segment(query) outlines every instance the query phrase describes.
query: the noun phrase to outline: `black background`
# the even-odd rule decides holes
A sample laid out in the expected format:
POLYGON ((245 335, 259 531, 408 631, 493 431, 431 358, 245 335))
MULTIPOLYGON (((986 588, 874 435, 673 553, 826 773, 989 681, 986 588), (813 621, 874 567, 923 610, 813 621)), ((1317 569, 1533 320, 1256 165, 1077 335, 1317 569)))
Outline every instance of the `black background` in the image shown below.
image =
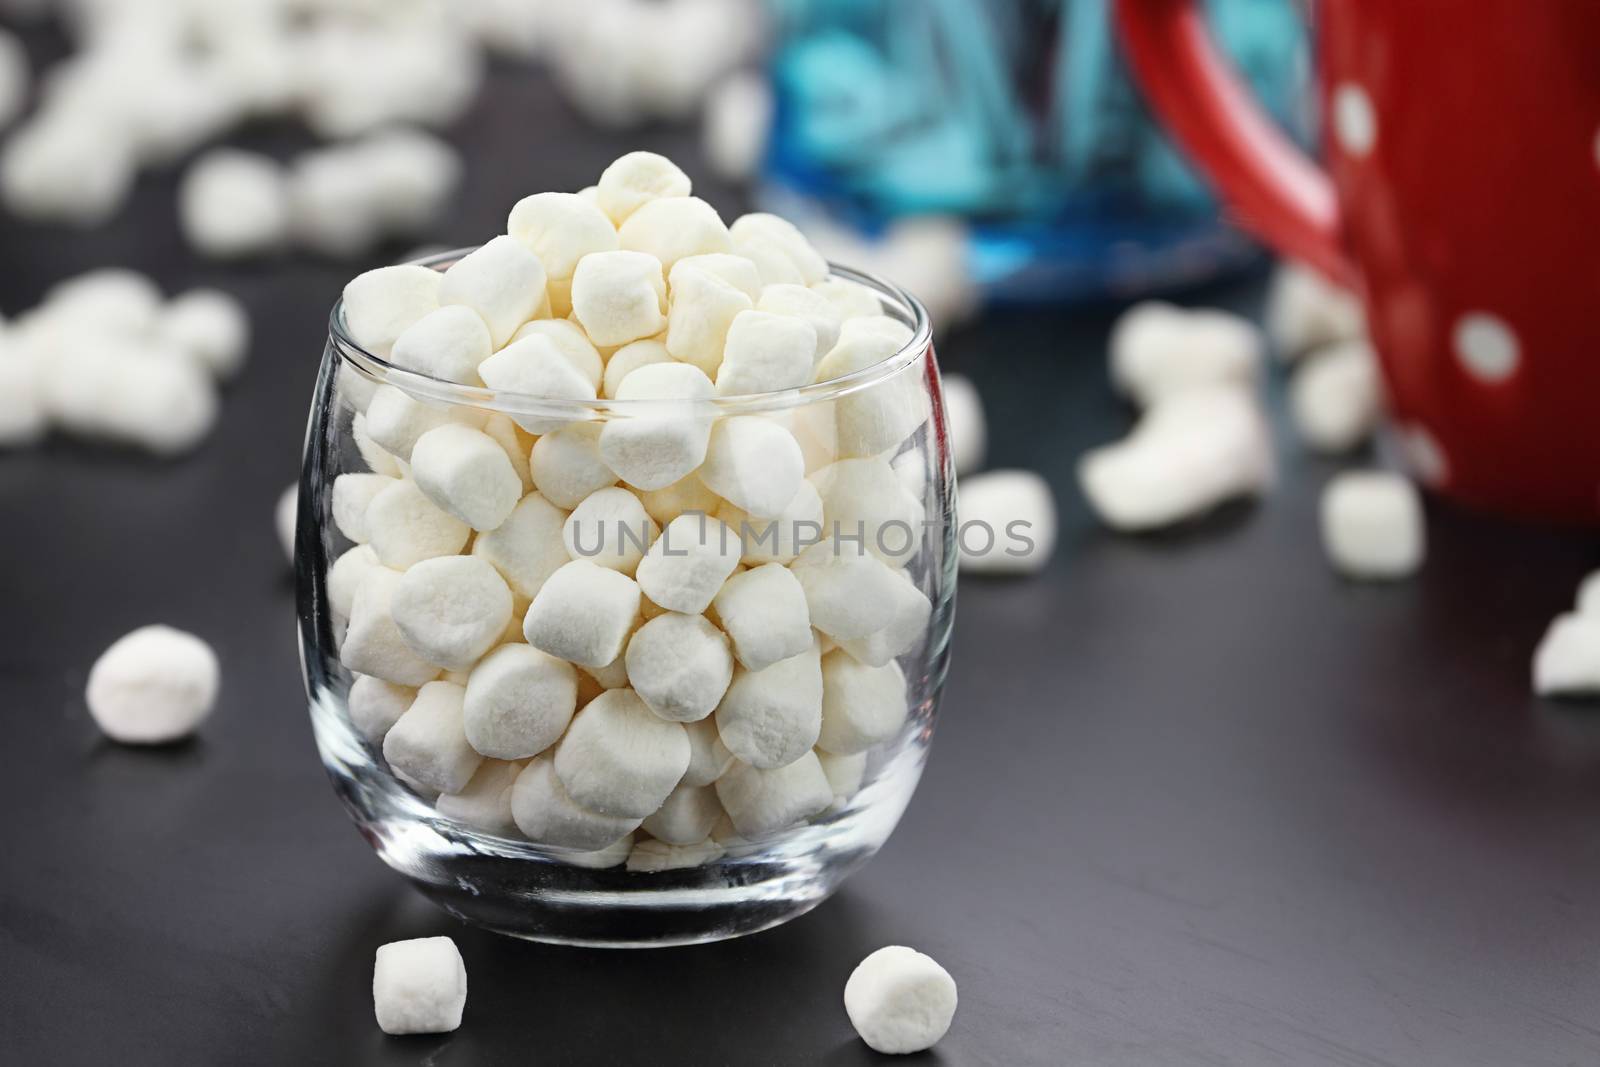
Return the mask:
MULTIPOLYGON (((0 758, 7 808, 0 873, 0 1053, 10 1063, 480 1063, 853 1064, 877 1060, 851 1033, 840 995, 853 964, 881 944, 909 943, 937 957, 957 978, 962 1002, 950 1035, 926 1061, 952 1064, 1567 1065, 1600 1061, 1600 732, 1591 713, 1528 696, 1528 658, 1543 628, 1596 558, 1592 534, 1514 526, 1430 505, 1430 559, 1418 580, 1387 589, 1345 586, 1326 569, 1316 537, 1316 495, 1333 466, 1305 459, 1282 426, 1283 484, 1260 506, 1236 506, 1181 532, 1122 539, 1095 526, 1072 482, 1074 457, 1127 426, 1102 372, 1109 311, 998 313, 942 344, 944 364, 978 380, 989 410, 993 463, 1040 469, 1060 495, 1062 542, 1048 573, 1032 581, 961 581, 952 667, 929 771, 901 827, 877 859, 811 915, 739 942, 677 950, 606 952, 525 944, 462 927, 421 900, 369 852, 330 791, 311 742, 293 639, 291 581, 271 523, 276 494, 294 478, 327 307, 355 267, 302 260, 227 268, 206 265, 176 240, 171 173, 147 177, 116 222, 87 235, 0 223, 0 310, 24 310, 54 281, 101 262, 149 270, 169 292, 204 281, 240 294, 254 315, 253 354, 212 439, 195 455, 169 464, 64 441, 0 458, 0 708, 9 727, 0 758), (196 741, 167 750, 128 750, 101 740, 81 702, 87 667, 116 636, 151 621, 187 628, 213 642, 224 664, 223 701, 196 741), (470 996, 462 1029, 442 1037, 386 1038, 374 1026, 369 992, 374 949, 390 939, 452 934, 468 963, 470 996)), ((436 235, 458 245, 496 233, 518 195, 588 184, 609 159, 634 146, 674 153, 725 211, 741 199, 703 176, 691 131, 588 132, 537 76, 497 69, 488 94, 453 136, 473 160, 459 204, 436 235)), ((284 152, 308 142, 289 126, 250 130, 238 142, 284 152)), ((1195 297, 1254 310, 1261 287, 1246 283, 1195 297)))

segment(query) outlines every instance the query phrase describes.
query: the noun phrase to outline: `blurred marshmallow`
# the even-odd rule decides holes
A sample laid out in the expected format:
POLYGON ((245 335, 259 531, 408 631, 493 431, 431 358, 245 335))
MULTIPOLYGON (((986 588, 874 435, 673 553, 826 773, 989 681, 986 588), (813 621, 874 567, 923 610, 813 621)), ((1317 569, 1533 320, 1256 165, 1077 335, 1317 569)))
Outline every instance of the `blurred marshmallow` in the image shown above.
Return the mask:
POLYGON ((1419 493, 1411 482, 1398 474, 1378 471, 1342 472, 1329 483, 1322 494, 1320 514, 1323 543, 1331 562, 1344 576, 1364 580, 1390 580, 1411 575, 1422 563, 1425 547, 1424 517, 1419 493))

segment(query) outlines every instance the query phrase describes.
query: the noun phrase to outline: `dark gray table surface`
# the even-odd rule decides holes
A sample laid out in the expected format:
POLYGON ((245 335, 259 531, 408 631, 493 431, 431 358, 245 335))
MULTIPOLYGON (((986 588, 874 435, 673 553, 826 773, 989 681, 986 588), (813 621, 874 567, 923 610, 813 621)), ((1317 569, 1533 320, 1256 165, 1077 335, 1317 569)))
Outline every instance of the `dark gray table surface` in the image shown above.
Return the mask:
MULTIPOLYGON (((79 235, 0 222, 0 310, 17 313, 57 279, 102 261, 149 269, 170 289, 207 281, 239 293, 255 315, 254 351, 213 439, 191 458, 163 463, 67 442, 0 457, 0 703, 9 732, 0 759, 8 809, 0 881, 0 1058, 12 1063, 854 1064, 878 1059, 854 1038, 839 999, 851 967, 879 945, 908 942, 938 957, 960 982, 961 1005, 950 1035, 925 1062, 1010 1065, 1579 1065, 1600 1060, 1600 717, 1528 696, 1530 650, 1597 556, 1592 534, 1521 527, 1430 505, 1430 559, 1420 578, 1393 588, 1350 588, 1327 571, 1316 538, 1316 496, 1333 466, 1305 458, 1285 430, 1283 483, 1270 498, 1166 535, 1123 539, 1098 529, 1074 488, 1074 457, 1127 425, 1104 380, 1102 346, 1110 312, 997 313, 947 339, 943 362, 979 381, 990 413, 992 462, 1040 469, 1059 493, 1063 535, 1050 570, 1034 580, 961 582, 953 661, 930 767, 904 822, 878 858, 819 909, 788 926, 736 942, 677 950, 606 952, 525 944, 460 926, 421 900, 352 831, 313 750, 294 650, 291 582, 270 520, 277 492, 293 478, 326 309, 351 267, 305 260, 218 269, 189 254, 173 237, 172 175, 147 177, 129 209, 103 230, 79 235), (213 641, 225 668, 222 702, 196 742, 165 750, 126 750, 100 739, 80 696, 94 656, 129 628, 159 620, 213 641), (465 1024, 452 1036, 391 1039, 376 1030, 369 997, 373 950, 386 940, 442 933, 456 937, 471 976, 465 1024)), ((515 196, 541 188, 578 188, 626 146, 666 148, 700 170, 684 130, 604 136, 585 131, 539 80, 497 71, 493 93, 452 136, 478 160, 439 239, 463 244, 496 231, 515 196)), ((239 142, 286 152, 306 139, 289 127, 250 131, 239 142)), ((1249 282, 1202 297, 1253 308, 1260 287, 1249 282)), ((729 209, 739 198, 708 181, 705 193, 729 209)))

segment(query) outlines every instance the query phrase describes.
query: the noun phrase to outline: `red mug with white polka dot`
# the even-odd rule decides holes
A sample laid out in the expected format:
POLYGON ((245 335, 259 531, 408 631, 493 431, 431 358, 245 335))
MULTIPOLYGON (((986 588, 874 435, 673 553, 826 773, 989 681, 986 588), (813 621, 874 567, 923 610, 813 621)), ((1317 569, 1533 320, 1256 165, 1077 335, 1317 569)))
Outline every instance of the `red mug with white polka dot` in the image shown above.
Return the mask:
POLYGON ((1392 414, 1419 478, 1460 501, 1527 515, 1600 522, 1600 4, 1592 0, 1525 0, 1466 4, 1458 0, 1319 0, 1316 32, 1326 171, 1302 154, 1249 98, 1209 38, 1196 0, 1117 0, 1125 49, 1152 106, 1219 187, 1240 223, 1283 252, 1360 289, 1385 375, 1392 414))

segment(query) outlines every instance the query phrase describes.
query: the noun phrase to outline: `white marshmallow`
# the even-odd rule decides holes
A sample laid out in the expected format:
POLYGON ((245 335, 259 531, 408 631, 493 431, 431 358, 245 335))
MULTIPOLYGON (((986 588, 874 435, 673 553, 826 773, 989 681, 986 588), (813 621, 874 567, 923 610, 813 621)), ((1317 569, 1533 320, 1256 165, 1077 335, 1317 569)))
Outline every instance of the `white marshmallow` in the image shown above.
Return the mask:
POLYGON ((392 385, 382 385, 374 392, 365 412, 365 431, 373 442, 389 453, 409 462, 415 442, 427 431, 453 422, 469 425, 482 425, 483 414, 473 409, 444 407, 422 402, 392 385))
POLYGON ((702 786, 712 784, 733 765, 734 757, 720 739, 714 718, 709 717, 698 721, 684 724, 691 748, 691 759, 680 786, 702 786))
POLYGON ((342 304, 344 320, 352 339, 366 351, 382 358, 388 357, 396 340, 407 328, 438 307, 442 275, 426 267, 410 264, 377 267, 351 280, 344 289, 342 304))
POLYGON ((868 667, 841 650, 830 653, 822 658, 823 694, 822 724, 816 747, 838 755, 853 755, 893 737, 905 722, 908 709, 905 677, 898 665, 892 662, 882 667, 868 667))
POLYGON ((676 271, 693 269, 709 273, 728 283, 754 301, 760 298, 763 287, 759 271, 754 263, 745 257, 729 253, 705 253, 681 258, 668 273, 670 290, 673 284, 672 275, 676 271))
POLYGON ((575 852, 565 852, 559 857, 561 861, 569 865, 593 869, 609 869, 623 864, 630 857, 634 844, 634 834, 630 832, 609 845, 599 850, 575 852))
POLYGON ((780 516, 794 499, 804 475, 804 458, 794 436, 780 424, 759 416, 734 416, 719 421, 713 429, 699 477, 706 486, 733 505, 758 519, 780 516))
POLYGON ((731 530, 721 522, 702 514, 682 514, 670 521, 637 566, 637 580, 643 593, 655 604, 674 612, 697 615, 705 611, 717 593, 739 565, 741 552, 737 531, 731 530))
POLYGON ((478 367, 491 354, 493 347, 488 327, 475 311, 465 306, 451 304, 430 312, 406 329, 395 341, 389 359, 394 365, 442 380, 471 385, 479 384, 478 367))
POLYGON ((986 450, 986 421, 981 400, 971 380, 961 375, 951 374, 942 378, 942 395, 949 432, 950 452, 957 475, 971 473, 982 466, 986 450))
POLYGON ((948 972, 930 957, 903 946, 887 946, 866 957, 851 974, 844 991, 844 1004, 853 1026, 870 1049, 885 1054, 915 1053, 930 1048, 947 1033, 957 1007, 957 987, 948 972))
POLYGON ((412 473, 418 488, 439 507, 479 531, 492 531, 506 520, 522 496, 522 482, 501 444, 480 430, 454 423, 448 423, 429 430, 418 438, 411 455, 412 473))
POLYGON ((1236 387, 1219 386, 1180 393, 1148 410, 1127 439, 1087 452, 1079 461, 1078 476, 1085 495, 1101 520, 1118 530, 1158 529, 1202 513, 1231 498, 1262 493, 1270 486, 1275 472, 1269 431, 1252 395, 1236 387))
POLYGON ((587 560, 573 560, 552 573, 536 595, 524 619, 524 632, 528 643, 552 655, 586 667, 603 667, 620 656, 639 612, 639 588, 633 580, 620 572, 599 566, 587 560))
POLYGON ((391 613, 391 605, 402 576, 386 568, 373 566, 366 569, 355 592, 349 616, 349 625, 339 652, 342 664, 352 672, 371 675, 398 685, 417 687, 434 680, 439 669, 416 652, 401 633, 391 613))
POLYGON ((59 321, 94 327, 109 332, 136 334, 158 329, 162 307, 162 292, 152 279, 134 270, 114 267, 93 269, 55 284, 46 292, 42 307, 48 316, 59 321))
POLYGON ((771 392, 799 388, 811 381, 817 345, 815 328, 804 319, 757 311, 744 311, 737 315, 729 327, 716 380, 716 391, 720 396, 771 392))
POLYGON ((517 476, 522 496, 533 490, 529 463, 531 449, 537 438, 522 431, 508 415, 490 414, 483 423, 483 431, 501 447, 517 476))
POLYGON ((841 807, 859 790, 865 775, 868 754, 864 752, 846 756, 839 756, 819 750, 816 755, 834 793, 834 808, 841 807))
POLYGON ((904 570, 897 572, 898 583, 892 587, 891 601, 893 610, 889 622, 881 629, 864 637, 838 641, 839 646, 860 662, 869 666, 880 667, 915 648, 925 635, 932 610, 930 599, 915 584, 908 573, 904 570))
POLYGON ((178 189, 178 210, 180 225, 189 243, 202 254, 216 258, 233 259, 272 252, 284 246, 290 229, 287 187, 282 167, 270 158, 254 153, 227 148, 210 150, 188 169, 178 189))
POLYGON ((810 547, 801 553, 792 564, 791 571, 804 590, 811 624, 820 632, 839 642, 865 638, 886 628, 894 618, 901 580, 895 571, 872 555, 830 540, 810 547))
POLYGON ((348 712, 352 724, 363 737, 375 744, 380 744, 388 731, 410 706, 416 696, 416 688, 398 685, 370 675, 357 675, 351 685, 347 697, 348 712))
POLYGON ((629 684, 624 652, 610 663, 600 667, 581 667, 583 672, 597 683, 602 690, 611 689, 626 688, 629 684))
MULTIPOLYGON (((596 398, 595 384, 571 363, 552 340, 545 336, 535 335, 511 343, 479 365, 479 374, 486 385, 495 390, 546 400, 592 400, 596 398)), ((526 431, 535 435, 552 432, 573 421, 569 416, 515 413, 511 417, 526 431)))
POLYGON ((722 808, 713 788, 705 786, 678 785, 658 809, 644 820, 642 828, 659 842, 667 845, 690 846, 706 840, 722 813, 722 808))
POLYGON ((458 793, 467 786, 484 759, 467 742, 463 726, 463 687, 444 681, 431 681, 421 685, 414 702, 386 734, 383 746, 384 757, 392 769, 427 788, 440 793, 458 793))
POLYGON ((541 494, 557 507, 569 509, 575 507, 592 493, 615 484, 618 478, 601 456, 600 447, 602 424, 594 422, 573 423, 539 437, 531 450, 530 476, 541 494))
POLYGON ((549 576, 570 560, 561 534, 566 515, 538 493, 531 493, 520 501, 507 519, 493 530, 479 534, 473 543, 472 553, 493 565, 516 595, 530 600, 535 597, 549 576))
POLYGON ((1345 453, 1366 442, 1375 429, 1381 415, 1382 397, 1377 364, 1370 346, 1362 341, 1352 341, 1318 351, 1294 372, 1289 391, 1290 412, 1301 438, 1314 450, 1327 454, 1345 453))
POLYGON ((961 480, 958 504, 960 529, 958 535, 962 570, 971 573, 1007 574, 1034 573, 1047 565, 1054 551, 1058 527, 1055 503, 1049 484, 1035 472, 1020 470, 997 470, 961 480))
MULTIPOLYGON (((563 786, 549 757, 539 757, 531 761, 518 777, 512 791, 512 813, 518 827, 531 841, 559 848, 580 850, 587 852, 604 850, 620 840, 626 841, 639 824, 641 819, 599 814, 576 803, 563 786)), ((612 866, 623 861, 619 856, 614 863, 600 863, 599 866, 612 866)), ((576 857, 562 857, 576 863, 576 857)))
POLYGON ((713 421, 701 402, 711 398, 715 387, 706 375, 691 365, 673 362, 647 365, 634 371, 619 385, 617 400, 656 401, 639 414, 621 414, 607 421, 599 436, 601 458, 624 482, 644 490, 663 489, 687 476, 706 461, 713 421))
POLYGON ((394 590, 390 615, 408 644, 426 660, 449 670, 466 670, 496 645, 512 617, 513 599, 510 590, 494 568, 477 556, 447 556, 419 562, 407 570, 394 590))
POLYGON ((291 564, 294 562, 299 488, 297 484, 291 484, 279 495, 274 514, 275 528, 285 555, 291 564))
POLYGON ((158 338, 184 352, 220 379, 232 378, 242 367, 249 338, 249 321, 240 302, 227 293, 212 289, 193 289, 174 298, 161 313, 156 329, 158 338))
POLYGON ((726 692, 734 670, 727 638, 702 616, 670 612, 649 620, 632 635, 625 656, 628 683, 651 710, 665 720, 680 722, 699 721, 710 715, 726 692))
POLYGON ((1537 648, 1533 661, 1533 684, 1535 693, 1541 696, 1587 696, 1600 693, 1600 618, 1584 614, 1566 613, 1553 620, 1537 648))
POLYGON ((1269 291, 1265 313, 1266 330, 1280 358, 1291 359, 1318 347, 1361 339, 1365 331, 1364 317, 1360 303, 1352 294, 1331 284, 1310 268, 1285 260, 1277 268, 1269 291))
POLYGON ((619 250, 589 254, 579 261, 572 280, 571 295, 573 313, 594 344, 606 347, 618 346, 659 333, 666 322, 663 310, 666 294, 666 285, 661 262, 654 257, 637 251, 619 250))
POLYGON ((578 262, 588 254, 615 250, 619 247, 616 230, 610 219, 594 204, 580 195, 555 192, 545 192, 526 197, 514 206, 508 218, 507 233, 529 247, 544 265, 548 273, 551 289, 564 288, 570 302, 570 282, 578 262))
POLYGON ((617 236, 621 248, 649 254, 659 260, 664 270, 670 271, 675 263, 685 257, 715 253, 729 253, 734 249, 728 229, 711 205, 696 196, 656 198, 640 206, 618 227, 617 236))
POLYGON ((562 784, 575 802, 600 814, 643 819, 660 807, 687 770, 691 753, 689 741, 681 725, 658 718, 631 689, 611 689, 597 697, 578 712, 555 751, 554 766, 562 784))
POLYGON ((621 383, 631 372, 644 366, 671 363, 673 359, 662 341, 652 339, 643 339, 618 348, 605 363, 601 395, 607 398, 615 398, 621 383))
POLYGON ((728 181, 744 181, 754 176, 765 151, 772 122, 774 103, 771 89, 765 77, 746 72, 732 75, 717 85, 707 99, 702 129, 702 142, 706 157, 714 173, 728 181))
POLYGON ((634 494, 619 486, 596 491, 579 504, 567 518, 562 530, 563 542, 572 559, 588 561, 633 577, 642 558, 659 533, 659 529, 634 494))
POLYGON ((500 235, 460 259, 445 271, 439 293, 441 305, 463 305, 476 311, 488 325, 494 349, 504 346, 521 325, 533 317, 545 299, 547 273, 538 256, 519 240, 509 235, 500 235))
POLYGON ((384 130, 351 145, 333 149, 354 157, 362 177, 364 207, 370 210, 385 233, 400 236, 414 234, 428 227, 439 215, 459 183, 464 168, 460 155, 452 145, 419 129, 401 127, 384 130))
POLYGON ((8 208, 17 216, 34 221, 66 223, 83 229, 104 222, 123 204, 135 176, 135 162, 129 142, 119 129, 101 119, 85 122, 75 115, 36 118, 17 129, 7 140, 0 158, 0 191, 8 208))
POLYGON ((780 564, 771 563, 736 574, 728 580, 714 598, 713 605, 724 630, 732 640, 737 659, 747 670, 756 671, 809 650, 813 641, 804 590, 791 572, 780 564))
POLYGON ((818 291, 796 284, 775 284, 766 286, 761 291, 756 307, 758 311, 798 318, 810 324, 816 336, 816 347, 812 358, 813 368, 837 343, 843 319, 837 308, 818 291))
POLYGON ((485 760, 464 789, 457 793, 441 794, 434 803, 439 814, 486 832, 501 836, 511 836, 517 832, 512 814, 511 797, 514 782, 523 770, 522 764, 497 760, 485 760))
POLYGON ((823 691, 819 649, 814 643, 808 650, 756 671, 738 669, 715 714, 719 737, 730 753, 748 765, 764 770, 784 767, 802 757, 816 744, 821 727, 823 691))
POLYGON ((369 503, 365 517, 371 544, 381 562, 387 567, 405 569, 425 559, 458 553, 466 544, 472 530, 467 524, 438 508, 413 481, 406 478, 386 487, 369 503))
POLYGON ((367 473, 347 473, 335 477, 331 494, 331 509, 335 527, 353 543, 363 544, 371 540, 365 517, 367 509, 374 498, 387 487, 395 483, 396 479, 387 476, 367 473))
POLYGON ((1425 550, 1425 531, 1422 504, 1415 486, 1401 475, 1379 471, 1339 473, 1323 491, 1320 512, 1323 543, 1333 565, 1347 577, 1362 580, 1390 580, 1409 576, 1421 566, 1425 550))
POLYGON ((809 481, 802 481, 794 497, 779 516, 769 519, 753 518, 741 509, 725 503, 717 512, 717 517, 729 527, 743 551, 742 562, 752 566, 770 562, 789 563, 809 545, 822 541, 826 536, 823 502, 815 486, 809 481))
POLYGON ((922 543, 924 514, 921 503, 905 489, 889 463, 882 458, 856 458, 840 460, 812 473, 808 479, 818 492, 827 521, 826 539, 837 539, 843 548, 864 548, 868 552, 898 566, 915 557, 922 543))
POLYGON ((374 177, 363 154, 345 144, 301 153, 291 164, 287 184, 291 231, 296 244, 320 255, 336 258, 353 258, 367 253, 382 240, 385 229, 374 186, 374 177))
POLYGON ((665 341, 666 350, 676 359, 697 367, 709 376, 716 374, 723 358, 727 334, 735 317, 753 308, 753 298, 727 278, 703 265, 699 256, 675 265, 670 280, 670 300, 665 341))
MULTIPOLYGON (((923 383, 923 366, 920 358, 866 386, 833 401, 834 449, 838 455, 852 457, 876 456, 897 448, 928 418, 928 402, 923 383)), ((828 381, 868 369, 896 356, 906 346, 899 333, 875 329, 851 330, 853 324, 867 320, 847 320, 839 341, 817 367, 816 381, 828 381)))
POLYGON ((828 274, 827 262, 798 228, 787 220, 775 215, 764 213, 750 213, 738 219, 728 228, 737 252, 754 260, 763 270, 763 281, 769 284, 793 281, 808 286, 824 281, 828 274), (788 265, 791 271, 784 271, 784 277, 771 276, 773 265, 780 256, 788 265))
POLYGON ((139 447, 160 455, 176 455, 192 449, 209 432, 217 417, 218 399, 211 375, 180 354, 135 341, 85 334, 42 364, 42 395, 55 425, 71 433, 139 447))
POLYGON ((691 474, 662 489, 651 491, 641 491, 639 495, 648 512, 657 522, 665 524, 688 512, 712 514, 722 502, 710 489, 706 488, 697 475, 691 474))
MULTIPOLYGON (((373 473, 385 474, 394 477, 399 477, 402 473, 400 462, 372 439, 368 430, 365 411, 357 411, 351 421, 351 435, 361 459, 373 473)), ((373 399, 370 395, 367 404, 373 399)), ((373 396, 377 393, 374 388, 373 396)))
POLYGON ((451 938, 442 936, 389 943, 377 949, 373 981, 373 995, 377 1022, 384 1032, 392 1035, 449 1032, 459 1028, 467 995, 467 978, 463 959, 451 938))
POLYGON ((521 326, 513 337, 514 342, 532 336, 543 336, 550 340, 562 354, 585 378, 598 387, 603 375, 604 362, 600 353, 577 324, 564 319, 536 319, 521 326))
POLYGON ((883 313, 883 304, 875 291, 859 283, 842 278, 829 277, 808 287, 814 292, 823 297, 836 312, 841 323, 854 318, 879 315, 883 313))
POLYGON ((1582 615, 1600 617, 1600 571, 1595 571, 1586 576, 1580 584, 1576 597, 1576 611, 1582 615))
POLYGON ((748 839, 761 838, 785 829, 826 810, 833 801, 832 789, 815 755, 808 751, 792 763, 775 769, 759 769, 738 761, 714 784, 718 797, 739 835, 748 839))
POLYGON ((1223 383, 1253 388, 1260 375, 1262 344, 1258 329, 1248 321, 1229 312, 1212 309, 1185 309, 1161 302, 1147 301, 1128 309, 1113 327, 1110 343, 1111 377, 1114 385, 1137 404, 1146 406, 1185 391, 1223 383))
POLYGON ((497 759, 512 760, 535 756, 555 743, 566 729, 577 706, 577 673, 571 665, 524 644, 506 644, 494 650, 473 668, 466 686, 464 702, 464 729, 469 741, 478 752, 497 759))
POLYGON ((687 197, 691 191, 691 181, 672 161, 654 153, 635 151, 620 157, 605 169, 596 185, 596 202, 614 224, 622 224, 641 206, 655 199, 667 197, 687 197))
POLYGON ((98 727, 113 740, 127 744, 166 744, 189 736, 212 711, 220 684, 220 668, 215 654, 207 643, 195 636, 164 625, 150 625, 134 630, 113 643, 96 660, 89 673, 86 691, 87 706, 98 727))
POLYGON ((715 861, 725 855, 725 848, 718 842, 707 839, 684 845, 673 844, 651 838, 636 841, 627 859, 627 870, 637 873, 657 873, 665 871, 691 868, 715 861))
POLYGON ((343 626, 351 616, 357 591, 370 570, 385 569, 370 545, 357 545, 339 556, 328 569, 325 581, 327 600, 336 628, 343 626))

